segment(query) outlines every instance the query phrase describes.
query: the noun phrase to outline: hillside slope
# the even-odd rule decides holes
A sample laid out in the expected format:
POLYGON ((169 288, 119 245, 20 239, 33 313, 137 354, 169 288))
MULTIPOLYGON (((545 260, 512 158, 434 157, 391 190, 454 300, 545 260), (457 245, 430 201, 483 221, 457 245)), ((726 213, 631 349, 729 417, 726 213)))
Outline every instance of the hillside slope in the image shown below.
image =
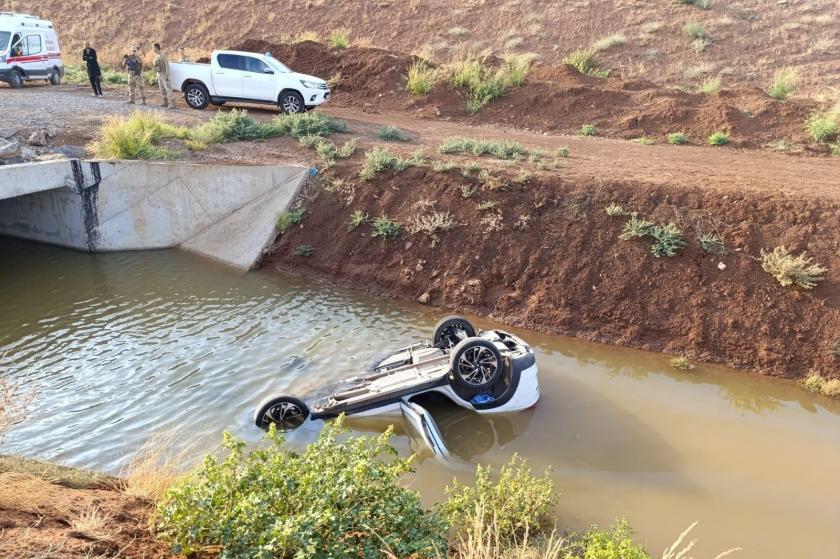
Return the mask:
POLYGON ((151 42, 160 41, 172 48, 183 46, 195 53, 235 44, 249 38, 278 42, 312 31, 323 40, 336 28, 347 28, 353 40, 445 61, 458 49, 467 48, 538 53, 546 63, 557 63, 567 52, 586 47, 606 36, 622 33, 625 42, 602 51, 603 66, 626 78, 638 78, 696 88, 704 79, 721 74, 725 86, 745 84, 766 88, 774 72, 784 66, 795 66, 801 75, 800 95, 823 95, 840 86, 840 4, 834 0, 750 0, 714 2, 708 10, 674 0, 572 0, 561 2, 546 0, 465 0, 454 5, 443 0, 312 0, 295 3, 291 14, 288 2, 245 0, 241 2, 159 2, 118 0, 106 3, 42 0, 35 5, 21 0, 3 1, 2 10, 34 12, 55 22, 66 51, 77 52, 86 38, 92 41, 106 58, 114 58, 133 42, 150 49, 151 42), (709 40, 693 41, 684 36, 683 25, 693 21, 701 24, 709 40))

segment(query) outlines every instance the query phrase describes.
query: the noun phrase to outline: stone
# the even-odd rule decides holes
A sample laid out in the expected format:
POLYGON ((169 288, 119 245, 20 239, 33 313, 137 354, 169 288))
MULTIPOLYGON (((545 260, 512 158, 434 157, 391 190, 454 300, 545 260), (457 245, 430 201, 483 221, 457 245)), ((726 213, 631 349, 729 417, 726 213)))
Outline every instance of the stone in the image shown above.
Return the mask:
POLYGON ((13 128, 0 128, 0 139, 6 139, 10 138, 16 134, 17 134, 18 130, 13 128))
POLYGON ((717 264, 718 269, 722 271, 726 269, 727 267, 725 263, 723 262, 719 262, 718 266, 717 264))
POLYGON ((0 139, 0 159, 10 159, 15 158, 19 155, 20 149, 20 144, 17 140, 12 140, 0 139))
POLYGON ((50 153, 41 155, 36 158, 37 161, 51 161, 67 159, 67 156, 61 153, 50 153))
POLYGON ((28 144, 36 146, 46 146, 48 142, 48 134, 46 130, 40 129, 32 132, 28 137, 26 141, 28 144))
POLYGON ((430 294, 427 292, 425 292, 419 296, 418 301, 422 304, 426 304, 428 303, 430 299, 430 294))
POLYGON ((53 148, 53 152, 63 155, 67 158, 74 159, 79 159, 84 158, 85 152, 83 148, 75 146, 62 145, 57 148, 53 148))
POLYGON ((36 151, 30 148, 26 147, 22 147, 20 152, 20 156, 24 161, 28 162, 36 159, 38 155, 36 151))

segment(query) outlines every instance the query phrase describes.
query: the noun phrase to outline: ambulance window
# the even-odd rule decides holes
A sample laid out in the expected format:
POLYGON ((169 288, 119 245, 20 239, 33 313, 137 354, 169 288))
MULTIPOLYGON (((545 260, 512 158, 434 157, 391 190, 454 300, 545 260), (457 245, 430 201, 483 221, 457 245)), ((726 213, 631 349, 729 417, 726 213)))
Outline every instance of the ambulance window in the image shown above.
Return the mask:
POLYGON ((8 32, 0 31, 0 51, 4 51, 9 46, 9 42, 11 34, 12 33, 8 32))
POLYGON ((27 44, 25 50, 25 55, 32 55, 37 54, 42 52, 42 43, 40 35, 30 35, 26 37, 26 42, 27 44))

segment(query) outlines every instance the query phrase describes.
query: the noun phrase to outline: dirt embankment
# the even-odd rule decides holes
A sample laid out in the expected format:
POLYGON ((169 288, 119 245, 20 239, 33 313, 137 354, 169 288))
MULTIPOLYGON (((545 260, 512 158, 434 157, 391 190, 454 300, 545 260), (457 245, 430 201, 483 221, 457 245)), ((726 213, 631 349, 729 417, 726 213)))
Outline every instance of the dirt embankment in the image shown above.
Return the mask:
POLYGON ((725 89, 713 94, 691 93, 661 86, 648 81, 587 77, 568 65, 540 65, 535 67, 523 86, 510 88, 505 96, 489 104, 473 116, 466 109, 467 96, 442 79, 426 97, 413 97, 405 90, 406 76, 416 57, 375 48, 333 49, 319 43, 274 44, 266 41, 249 40, 233 47, 238 50, 271 53, 296 70, 325 78, 338 77, 331 105, 354 107, 373 112, 394 112, 430 118, 440 118, 479 124, 503 125, 543 132, 576 134, 584 123, 596 125, 598 135, 628 139, 648 136, 662 144, 667 134, 680 131, 687 135, 690 143, 705 144, 712 132, 727 132, 734 147, 759 148, 778 141, 800 145, 799 149, 812 154, 828 154, 830 148, 810 143, 803 124, 818 104, 804 101, 786 102, 773 99, 756 87, 725 89))
POLYGON ((840 357, 834 354, 834 346, 840 339, 840 203, 829 198, 802 199, 780 194, 706 188, 680 188, 636 182, 569 179, 548 175, 518 183, 508 178, 506 189, 488 190, 456 169, 442 174, 427 167, 413 167, 401 173, 383 172, 370 181, 357 180, 358 167, 347 165, 332 172, 347 183, 336 194, 328 176, 310 184, 303 200, 307 213, 301 225, 278 238, 266 265, 284 272, 320 278, 390 296, 489 315, 504 322, 599 341, 689 356, 698 360, 724 363, 779 376, 798 377, 814 367, 826 374, 840 373, 840 357), (796 253, 806 250, 830 272, 812 292, 782 287, 760 267, 759 252, 783 244, 796 253), (628 216, 608 217, 604 207, 613 202, 650 219, 678 224, 688 244, 675 258, 655 258, 644 240, 621 241, 618 237, 628 216), (458 226, 442 234, 435 248, 427 235, 402 233, 395 241, 373 238, 367 225, 351 231, 345 225, 355 209, 374 217, 384 214, 405 224, 415 216, 439 210, 451 212, 458 226), (698 234, 717 232, 726 245, 726 255, 707 254, 699 247, 698 234), (300 244, 312 245, 314 253, 308 257, 293 254, 300 244), (473 197, 463 197, 463 185, 479 188, 473 197), (477 203, 496 205, 481 211, 477 203), (492 215, 500 216, 492 230, 492 215))

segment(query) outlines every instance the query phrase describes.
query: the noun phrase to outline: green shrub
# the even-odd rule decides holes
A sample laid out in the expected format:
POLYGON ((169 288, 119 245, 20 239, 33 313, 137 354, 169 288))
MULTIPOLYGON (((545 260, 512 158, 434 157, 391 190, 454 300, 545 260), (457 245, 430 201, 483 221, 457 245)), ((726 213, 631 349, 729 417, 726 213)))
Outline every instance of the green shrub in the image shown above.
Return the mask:
POLYGON ((303 219, 305 212, 305 208, 301 208, 282 212, 278 217, 276 222, 277 228, 280 232, 285 232, 293 225, 299 224, 303 219))
POLYGON ((709 145, 716 146, 721 146, 727 144, 729 141, 729 136, 724 132, 716 132, 709 136, 708 141, 709 145))
POLYGON ((701 24, 697 22, 691 21, 692 22, 687 22, 683 25, 682 30, 683 34, 690 39, 695 40, 703 40, 708 39, 708 37, 705 30, 701 24))
POLYGON ((570 150, 567 146, 563 146, 559 148, 558 149, 556 153, 557 157, 567 158, 570 154, 570 150))
POLYGON ((341 28, 333 31, 329 38, 329 43, 332 47, 340 49, 344 49, 348 48, 350 44, 349 35, 349 30, 341 28))
POLYGON ((402 229, 401 224, 383 215, 371 221, 371 236, 386 239, 398 237, 402 229))
POLYGON ((229 111, 219 111, 207 121, 191 132, 191 137, 206 144, 217 143, 228 143, 237 141, 263 139, 272 136, 278 135, 270 125, 261 124, 252 119, 244 109, 233 109, 229 111))
POLYGON ((326 425, 317 440, 300 453, 282 450, 283 438, 271 428, 263 447, 246 453, 244 442, 225 432, 223 447, 229 454, 223 461, 209 454, 196 471, 168 490, 158 509, 162 537, 171 543, 176 554, 191 555, 206 546, 220 546, 222 557, 236 558, 305 557, 320 559, 335 558, 380 559, 385 548, 398 557, 432 558, 444 556, 446 551, 446 524, 439 515, 422 508, 419 493, 402 486, 402 477, 412 471, 412 460, 401 458, 389 443, 394 428, 377 437, 344 438, 340 420, 326 425))
POLYGON ((449 137, 438 147, 441 153, 450 153, 471 154, 476 156, 489 155, 501 159, 509 159, 516 160, 522 158, 527 152, 525 148, 519 143, 511 140, 486 140, 463 137, 449 137))
POLYGON ((617 46, 621 46, 625 44, 627 40, 626 36, 621 33, 617 33, 602 38, 593 43, 592 47, 595 51, 602 52, 617 46))
POLYGON ((170 125, 164 122, 158 117, 151 114, 136 112, 127 118, 119 117, 109 117, 100 129, 100 136, 91 146, 96 157, 106 159, 117 159, 170 160, 179 158, 179 153, 171 148, 159 145, 160 141, 167 138, 185 138, 188 133, 186 128, 170 125))
POLYGON ((624 240, 628 240, 636 238, 641 238, 647 235, 650 230, 654 225, 654 222, 643 218, 639 218, 635 215, 631 215, 631 216, 626 223, 621 234, 619 235, 619 239, 624 240))
POLYGON ((310 245, 306 244, 299 244, 294 250, 294 255, 299 256, 303 256, 307 257, 311 256, 314 252, 314 248, 310 245))
POLYGON ((726 254, 726 245, 717 233, 703 233, 698 236, 698 241, 703 251, 712 254, 726 254))
POLYGON ((414 163, 409 160, 397 155, 387 149, 375 147, 365 153, 365 158, 359 176, 365 180, 369 180, 378 173, 387 169, 391 169, 398 172, 404 170, 414 163))
POLYGON ((442 161, 436 160, 432 162, 432 169, 437 172, 447 172, 453 170, 455 166, 454 162, 450 161, 442 161))
POLYGON ((355 210, 351 215, 350 220, 348 224, 348 230, 352 231, 356 229, 363 224, 368 223, 370 218, 368 214, 361 210, 355 210))
POLYGON ((681 356, 670 359, 670 363, 671 367, 680 370, 685 371, 689 371, 695 368, 694 364, 686 357, 681 356))
POLYGON ((720 74, 716 75, 716 76, 709 78, 702 83, 700 87, 700 92, 707 94, 711 94, 717 92, 721 88, 722 82, 722 78, 720 74))
POLYGON ((794 91, 798 77, 797 71, 793 68, 788 67, 778 70, 775 74, 768 91, 768 95, 775 99, 784 100, 788 98, 794 91))
POLYGON ((418 60, 410 67, 408 72, 406 89, 412 94, 416 96, 423 96, 428 94, 436 84, 438 79, 438 73, 436 69, 430 67, 423 62, 418 60))
POLYGON ((531 66, 535 57, 534 53, 520 53, 518 54, 510 54, 504 55, 502 68, 507 77, 509 85, 517 87, 523 85, 527 76, 530 72, 531 66))
POLYGON ((273 135, 284 135, 299 139, 304 136, 318 136, 325 137, 334 133, 347 131, 347 126, 345 122, 334 118, 318 111, 311 111, 303 113, 281 114, 274 117, 268 125, 274 133, 273 135))
POLYGON ((838 115, 832 111, 815 112, 810 116, 806 123, 806 129, 813 139, 817 142, 827 142, 838 136, 838 115))
POLYGON ((652 559, 640 544, 636 544, 633 540, 633 531, 625 518, 618 518, 613 526, 607 529, 600 529, 594 526, 587 532, 573 536, 569 543, 569 549, 563 559, 652 559))
POLYGON ((329 167, 333 165, 336 159, 345 159, 351 157, 355 151, 358 143, 356 139, 352 139, 346 142, 340 147, 330 141, 316 136, 317 140, 314 145, 316 152, 323 162, 325 167, 329 167))
POLYGON ((577 69, 581 74, 604 78, 608 76, 610 70, 598 70, 599 62, 597 58, 595 49, 586 49, 584 50, 577 50, 569 54, 562 59, 562 63, 571 65, 577 69))
POLYGON ((840 397, 840 379, 830 379, 825 382, 820 389, 820 393, 825 396, 836 398, 840 397))
POLYGON ((460 185, 460 191, 462 198, 470 198, 474 196, 478 191, 478 187, 474 185, 460 185))
POLYGON ((64 82, 70 84, 84 84, 89 82, 85 65, 81 64, 65 64, 65 73, 63 79, 64 82))
POLYGON ((770 274, 784 287, 796 285, 805 289, 812 289, 822 278, 827 269, 816 264, 811 264, 812 259, 807 257, 805 252, 796 257, 790 254, 784 246, 779 246, 770 252, 760 251, 763 270, 770 274))
POLYGON ((595 125, 591 124, 583 124, 577 135, 584 136, 593 136, 597 135, 597 129, 595 125))
POLYGON ((810 391, 819 393, 826 381, 826 380, 819 372, 811 370, 806 378, 801 381, 803 387, 810 391))
POLYGON ((409 140, 408 136, 397 127, 393 125, 386 125, 378 129, 377 136, 380 140, 387 141, 396 141, 403 142, 409 140))
POLYGON ((681 132, 669 133, 666 138, 668 143, 672 145, 680 145, 684 144, 688 142, 688 136, 681 132))
POLYGON ((635 238, 651 237, 652 241, 651 248, 651 253, 656 257, 666 256, 671 257, 676 256, 677 251, 686 244, 682 238, 681 232, 673 222, 666 225, 660 225, 648 220, 632 215, 626 223, 622 232, 618 238, 622 240, 629 240, 635 238))
POLYGON ((467 94, 467 108, 470 113, 475 113, 488 103, 505 95, 509 87, 522 85, 529 72, 534 56, 530 54, 512 54, 505 57, 501 66, 494 68, 486 64, 483 60, 471 55, 462 56, 449 64, 448 70, 453 87, 464 89, 467 94))
POLYGON ((554 508, 557 498, 554 492, 554 483, 547 469, 541 477, 535 476, 525 460, 514 454, 510 461, 502 467, 496 480, 491 466, 476 466, 475 486, 466 486, 455 481, 453 486, 446 488, 447 500, 439 506, 441 513, 455 531, 461 533, 472 528, 470 524, 463 524, 478 511, 484 514, 483 525, 494 524, 502 538, 513 540, 522 537, 526 532, 532 537, 553 529, 554 508))

